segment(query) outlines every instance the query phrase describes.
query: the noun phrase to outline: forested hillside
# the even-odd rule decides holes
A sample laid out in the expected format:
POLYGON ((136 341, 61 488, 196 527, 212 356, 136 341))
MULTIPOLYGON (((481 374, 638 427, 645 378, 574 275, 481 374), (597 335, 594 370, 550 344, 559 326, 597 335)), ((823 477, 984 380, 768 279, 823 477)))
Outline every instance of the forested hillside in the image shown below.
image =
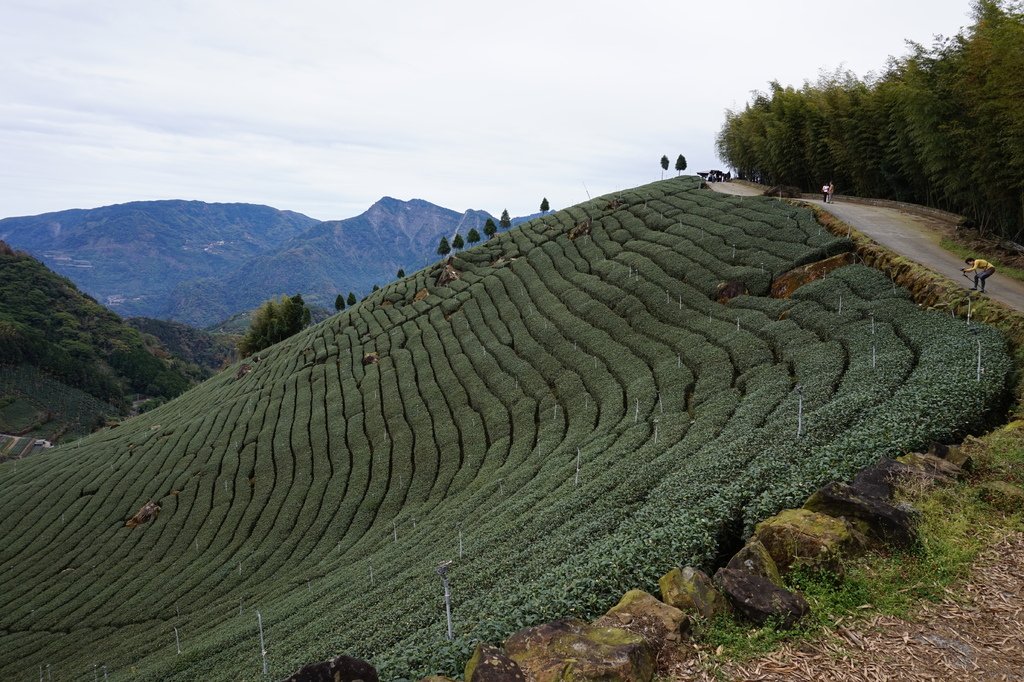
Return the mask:
POLYGON ((28 679, 47 666, 55 679, 88 678, 103 664, 111 680, 279 680, 305 663, 343 652, 370 660, 386 680, 415 679, 429 673, 458 674, 475 640, 494 641, 527 624, 604 612, 628 588, 654 589, 657 578, 679 563, 711 568, 739 546, 745 529, 827 481, 847 476, 882 456, 961 436, 1002 416, 1011 364, 1004 338, 993 329, 921 309, 883 274, 859 265, 842 266, 783 299, 768 296, 773 279, 796 266, 847 253, 852 244, 821 228, 810 211, 771 199, 730 197, 701 189, 699 179, 683 177, 615 193, 530 221, 455 257, 385 286, 361 302, 219 374, 181 398, 69 448, 0 469, 0 678, 28 679), (447 642, 437 564, 451 559, 455 639, 447 642), (127 523, 141 509, 150 520, 127 523))
POLYGON ((198 329, 182 323, 144 318, 128 318, 125 322, 142 333, 151 335, 176 358, 204 369, 207 376, 218 371, 237 358, 236 338, 226 334, 215 334, 208 331, 198 329))
POLYGON ((932 46, 913 45, 911 54, 891 61, 877 75, 861 78, 849 73, 835 73, 796 89, 773 82, 768 93, 759 93, 742 111, 728 112, 717 142, 718 154, 744 177, 770 184, 789 184, 813 192, 832 179, 840 192, 924 204, 964 214, 982 230, 1018 240, 1024 232, 1024 65, 1024 14, 1019 3, 1002 0, 978 0, 974 5, 974 24, 952 38, 937 39, 932 46))
POLYGON ((116 315, 81 293, 70 281, 54 273, 26 254, 16 252, 0 241, 0 417, 0 431, 17 423, 21 430, 39 424, 34 430, 48 435, 52 432, 86 433, 106 416, 122 413, 129 407, 129 393, 143 393, 153 397, 174 398, 191 385, 181 366, 147 346, 140 335, 116 315), (83 408, 85 415, 74 414, 76 405, 83 408))

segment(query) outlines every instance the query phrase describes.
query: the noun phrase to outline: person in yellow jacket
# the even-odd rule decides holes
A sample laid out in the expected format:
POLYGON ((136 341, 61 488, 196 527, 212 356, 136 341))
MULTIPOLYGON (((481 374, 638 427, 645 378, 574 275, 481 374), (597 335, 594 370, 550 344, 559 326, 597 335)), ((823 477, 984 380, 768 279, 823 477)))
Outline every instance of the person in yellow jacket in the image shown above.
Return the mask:
POLYGON ((985 280, 993 274, 996 269, 992 264, 985 260, 978 258, 968 258, 964 261, 969 267, 960 269, 963 274, 974 272, 974 285, 971 290, 978 290, 980 282, 980 292, 985 292, 985 280))

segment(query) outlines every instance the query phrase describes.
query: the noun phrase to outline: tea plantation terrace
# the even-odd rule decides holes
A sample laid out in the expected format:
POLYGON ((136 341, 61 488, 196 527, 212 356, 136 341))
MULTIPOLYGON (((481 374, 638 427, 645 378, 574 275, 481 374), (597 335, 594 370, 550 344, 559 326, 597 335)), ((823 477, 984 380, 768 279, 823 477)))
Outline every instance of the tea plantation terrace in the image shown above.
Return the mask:
POLYGON ((344 652, 372 662, 387 680, 460 670, 476 640, 496 641, 522 626, 569 615, 588 617, 604 611, 628 588, 655 589, 656 578, 680 563, 713 567, 759 519, 800 502, 819 484, 850 475, 879 458, 981 429, 1005 409, 1010 362, 1005 341, 994 329, 919 308, 882 273, 852 264, 799 288, 789 300, 766 297, 774 276, 850 249, 850 243, 820 228, 809 211, 771 199, 719 196, 685 176, 615 193, 533 220, 439 265, 390 284, 363 302, 220 374, 171 403, 111 429, 14 465, 0 463, 0 678, 31 679, 47 668, 55 679, 88 678, 104 666, 111 680, 263 679, 258 610, 270 678, 280 679, 307 662, 344 652), (448 643, 437 564, 451 564, 455 640, 448 643), (151 500, 161 507, 157 518, 131 529, 124 522, 151 500), (750 292, 719 304, 716 292, 725 281, 750 292))

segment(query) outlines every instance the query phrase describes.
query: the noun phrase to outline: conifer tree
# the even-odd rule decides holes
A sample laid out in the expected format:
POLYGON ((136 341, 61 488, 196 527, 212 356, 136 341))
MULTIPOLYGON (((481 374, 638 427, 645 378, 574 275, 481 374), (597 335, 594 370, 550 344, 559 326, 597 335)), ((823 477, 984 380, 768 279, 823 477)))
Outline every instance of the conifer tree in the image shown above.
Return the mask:
POLYGON ((500 225, 502 229, 509 229, 511 226, 511 221, 507 208, 502 213, 500 219, 500 225))
POLYGON ((336 297, 335 302, 335 310, 339 312, 345 309, 345 301, 343 296, 340 292, 336 297))
POLYGON ((399 278, 403 278, 407 275, 406 274, 403 268, 399 268, 397 272, 397 277, 399 278))
POLYGON ((356 305, 357 301, 356 295, 351 290, 347 297, 347 303, 349 306, 356 305))
POLYGON ((457 250, 463 249, 464 245, 464 241, 461 235, 457 233, 453 239, 452 243, 452 247, 457 250))
POLYGON ((488 218, 485 223, 483 230, 488 239, 494 236, 497 230, 497 226, 491 218, 488 218))
POLYGON ((660 160, 660 164, 662 168, 662 179, 664 179, 664 173, 669 167, 669 160, 667 156, 663 155, 660 160))
POLYGON ((675 168, 677 171, 677 176, 686 169, 687 163, 684 156, 680 154, 677 159, 675 164, 675 168))
POLYGON ((446 237, 442 236, 437 250, 438 255, 445 256, 449 254, 452 250, 446 237))
POLYGON ((544 197, 540 205, 540 212, 545 213, 550 210, 550 206, 547 198, 544 197))
POLYGON ((471 228, 468 232, 466 241, 470 244, 474 244, 480 241, 481 238, 479 233, 475 228, 471 228))

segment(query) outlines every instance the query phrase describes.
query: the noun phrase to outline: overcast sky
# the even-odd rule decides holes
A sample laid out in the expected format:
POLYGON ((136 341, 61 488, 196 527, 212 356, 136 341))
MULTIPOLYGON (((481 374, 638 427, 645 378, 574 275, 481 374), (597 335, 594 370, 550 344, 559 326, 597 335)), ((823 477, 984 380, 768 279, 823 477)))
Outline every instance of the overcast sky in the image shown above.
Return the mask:
POLYGON ((883 69, 888 56, 906 54, 905 39, 930 44, 935 34, 951 35, 970 23, 969 0, 860 0, 856 3, 786 0, 683 1, 436 0, 432 2, 349 0, 0 0, 0 217, 148 199, 178 198, 267 204, 327 220, 358 215, 379 197, 420 198, 457 210, 472 208, 518 215, 534 212, 545 195, 557 209, 600 194, 658 179, 660 155, 685 155, 690 173, 720 166, 713 143, 727 109, 739 109, 772 79, 796 87, 840 66, 862 76, 883 69))

